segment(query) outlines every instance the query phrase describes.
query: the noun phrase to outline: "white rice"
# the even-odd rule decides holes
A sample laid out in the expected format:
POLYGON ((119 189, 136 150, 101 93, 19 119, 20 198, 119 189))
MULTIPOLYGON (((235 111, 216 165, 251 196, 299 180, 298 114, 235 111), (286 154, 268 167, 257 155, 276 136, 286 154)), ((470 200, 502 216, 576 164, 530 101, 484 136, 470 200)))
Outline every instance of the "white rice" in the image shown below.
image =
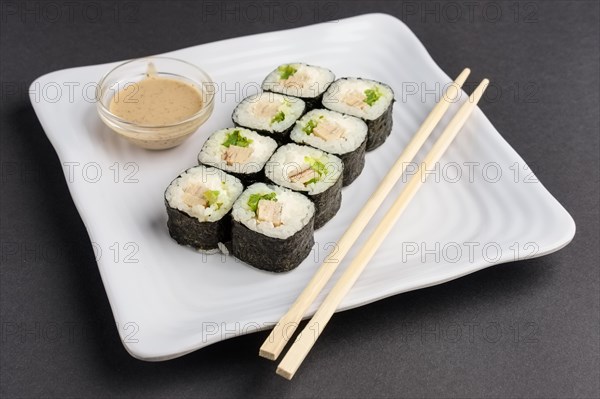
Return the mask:
POLYGON ((231 208, 234 202, 243 191, 243 186, 240 180, 216 168, 201 166, 196 166, 185 171, 170 184, 165 193, 165 199, 170 207, 184 212, 190 216, 196 218, 202 222, 213 222, 221 219, 231 208), (205 207, 200 204, 191 207, 183 201, 184 191, 188 186, 199 185, 210 190, 220 191, 213 205, 205 207), (221 203, 220 207, 216 204, 221 203))
POLYGON ((293 235, 304 227, 310 220, 313 216, 315 212, 314 204, 307 198, 303 195, 275 185, 267 185, 263 183, 255 183, 250 186, 242 193, 234 204, 232 214, 233 219, 241 223, 250 229, 266 236, 274 238, 285 239, 293 235), (252 194, 268 194, 275 191, 277 202, 282 204, 281 220, 282 224, 276 227, 270 222, 257 220, 255 212, 251 210, 247 203, 252 194))
POLYGON ((265 166, 265 175, 272 181, 279 185, 298 191, 302 191, 312 195, 322 193, 332 186, 340 179, 343 172, 343 164, 340 158, 315 148, 307 146, 294 144, 288 144, 279 148, 270 159, 265 166), (307 169, 310 165, 306 162, 305 157, 309 157, 322 162, 325 166, 328 173, 317 182, 306 185, 300 182, 292 182, 288 176, 289 173, 295 174, 307 169))
POLYGON ((217 253, 221 252, 220 245, 224 245, 221 243, 217 243, 217 248, 205 250, 203 249, 196 249, 196 251, 202 254, 209 255, 217 254, 217 253))
POLYGON ((239 127, 219 130, 212 134, 207 140, 198 156, 198 160, 200 163, 216 167, 231 172, 248 174, 259 172, 273 153, 277 147, 277 143, 273 139, 261 135, 251 130, 239 127), (229 165, 223 158, 223 154, 228 150, 223 144, 229 134, 237 129, 242 136, 252 140, 248 147, 252 148, 252 153, 250 157, 244 164, 236 163, 229 165))
POLYGON ((269 132, 282 132, 291 127, 304 111, 305 107, 305 103, 300 99, 275 93, 266 92, 262 92, 257 94, 247 97, 238 104, 233 113, 233 119, 236 124, 250 129, 261 130, 269 132), (275 114, 263 115, 257 114, 256 109, 260 109, 263 106, 274 103, 277 104, 276 111, 284 113, 285 117, 282 121, 271 122, 275 114))
POLYGON ((378 118, 388 109, 394 98, 394 93, 390 87, 382 83, 371 80, 356 78, 342 78, 333 82, 323 97, 323 104, 326 108, 343 113, 362 118, 366 120, 373 120, 378 118), (343 101, 344 97, 349 93, 354 91, 364 95, 365 90, 377 88, 382 96, 370 106, 366 103, 362 104, 362 108, 357 106, 351 106, 343 101))
POLYGON ((330 153, 339 155, 348 153, 354 151, 363 143, 367 136, 368 128, 365 122, 358 118, 333 111, 322 109, 317 109, 311 111, 306 114, 297 122, 291 133, 291 138, 294 142, 302 144, 307 144, 330 153), (317 124, 322 121, 327 121, 332 122, 340 126, 344 130, 344 134, 340 139, 332 140, 326 140, 313 134, 308 134, 303 130, 311 120, 317 124))
POLYGON ((229 255, 229 250, 225 244, 221 242, 219 242, 218 244, 217 242, 218 249, 221 253, 225 255, 229 255))
POLYGON ((262 89, 293 96, 304 98, 313 98, 317 97, 323 93, 335 79, 333 72, 325 68, 300 63, 282 64, 269 74, 265 79, 262 85, 262 89), (293 68, 297 71, 287 79, 281 79, 280 67, 285 67, 288 66, 293 68))

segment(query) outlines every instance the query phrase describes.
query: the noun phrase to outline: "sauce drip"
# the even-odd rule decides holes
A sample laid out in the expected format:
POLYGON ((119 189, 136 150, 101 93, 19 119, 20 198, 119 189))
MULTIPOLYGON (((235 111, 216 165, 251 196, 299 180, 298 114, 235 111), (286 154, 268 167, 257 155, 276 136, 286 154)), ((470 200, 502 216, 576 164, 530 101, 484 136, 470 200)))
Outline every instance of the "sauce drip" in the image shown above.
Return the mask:
POLYGON ((139 125, 154 126, 163 126, 177 123, 190 117, 202 109, 203 102, 201 92, 193 85, 177 79, 159 77, 153 64, 149 63, 145 78, 135 83, 127 85, 112 98, 109 107, 110 112, 123 119, 139 125))

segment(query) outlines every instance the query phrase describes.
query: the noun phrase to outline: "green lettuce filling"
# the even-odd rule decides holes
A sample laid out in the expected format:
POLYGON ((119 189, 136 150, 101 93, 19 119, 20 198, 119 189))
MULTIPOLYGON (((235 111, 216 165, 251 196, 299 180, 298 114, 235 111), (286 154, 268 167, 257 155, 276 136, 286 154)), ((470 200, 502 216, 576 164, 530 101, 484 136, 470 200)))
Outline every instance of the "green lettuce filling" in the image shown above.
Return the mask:
POLYGON ((281 80, 285 80, 296 73, 297 69, 290 65, 283 65, 278 67, 278 69, 279 75, 281 80))
MULTIPOLYGON (((313 131, 317 126, 319 122, 313 119, 312 119, 308 121, 302 130, 308 135, 312 134, 313 131)), ((323 119, 324 117, 325 116, 321 115, 317 118, 319 119, 323 119)))
POLYGON ((235 146, 242 147, 246 147, 254 141, 245 137, 241 135, 240 131, 237 129, 227 135, 226 140, 221 144, 224 146, 228 148, 232 145, 235 146))
POLYGON ((285 117, 285 113, 282 111, 280 111, 276 114, 275 114, 271 120, 271 124, 280 122, 284 121, 285 117))
POLYGON ((208 206, 216 205, 219 210, 222 205, 222 203, 218 203, 217 200, 220 193, 218 190, 208 190, 203 193, 204 200, 205 198, 206 202, 207 200, 208 206))
POLYGON ((379 87, 376 86, 372 89, 368 89, 364 91, 364 93, 366 97, 363 101, 370 106, 371 106, 384 94, 380 92, 379 87))
POLYGON ((308 186, 310 184, 317 183, 321 178, 327 174, 327 169, 324 163, 318 160, 308 156, 305 156, 304 161, 308 164, 311 169, 315 171, 319 175, 304 183, 305 186, 308 186))
POLYGON ((309 184, 313 184, 318 182, 320 180, 320 176, 319 178, 315 177, 316 178, 313 178, 304 183, 305 186, 308 186, 309 184))
POLYGON ((316 126, 319 123, 312 119, 308 121, 302 130, 308 135, 312 134, 313 131, 316 126))
POLYGON ((258 204, 261 199, 263 199, 273 201, 277 201, 276 195, 275 191, 267 194, 260 194, 258 193, 250 195, 247 204, 251 211, 255 213, 257 212, 258 204))

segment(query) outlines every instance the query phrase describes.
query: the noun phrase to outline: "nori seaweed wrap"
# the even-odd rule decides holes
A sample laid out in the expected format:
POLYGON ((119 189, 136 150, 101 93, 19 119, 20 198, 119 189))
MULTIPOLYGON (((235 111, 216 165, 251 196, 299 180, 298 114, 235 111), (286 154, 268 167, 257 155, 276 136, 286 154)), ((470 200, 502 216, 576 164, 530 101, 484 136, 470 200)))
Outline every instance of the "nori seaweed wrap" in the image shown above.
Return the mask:
POLYGON ((234 176, 240 179, 245 186, 265 180, 263 168, 265 164, 271 156, 277 147, 277 143, 273 139, 261 135, 251 130, 239 127, 219 130, 213 133, 204 144, 198 156, 199 163, 221 169, 234 176))
POLYGON ((302 63, 291 63, 281 65, 271 72, 265 79, 262 84, 263 90, 301 98, 306 104, 306 110, 309 110, 320 107, 323 94, 334 80, 335 76, 333 72, 325 68, 309 65, 302 63))
POLYGON ((202 251, 215 251, 218 247, 218 243, 228 241, 231 235, 231 226, 230 211, 234 202, 244 189, 240 180, 218 169, 201 166, 196 166, 185 171, 172 181, 165 191, 165 203, 168 217, 167 226, 171 237, 181 245, 187 245, 202 251))
POLYGON ((271 182, 304 194, 315 203, 315 219, 314 224, 316 230, 333 218, 341 206, 341 198, 342 178, 344 166, 342 160, 336 156, 312 147, 292 143, 280 147, 273 155, 265 166, 265 175, 271 182))
POLYGON ((343 186, 348 186, 361 174, 365 164, 365 154, 368 128, 365 122, 359 118, 324 109, 316 109, 305 114, 296 124, 290 135, 292 141, 301 144, 306 144, 337 156, 341 158, 344 164, 343 186))
POLYGON ((358 78, 341 78, 332 83, 323 96, 323 106, 332 110, 361 118, 368 124, 368 138, 366 150, 371 151, 383 144, 391 132, 393 122, 392 113, 394 98, 393 90, 388 85, 376 81, 358 78))
POLYGON ((296 268, 309 254, 314 244, 313 225, 315 209, 313 203, 303 195, 275 185, 267 185, 263 183, 257 183, 248 187, 234 204, 232 214, 232 242, 228 245, 233 256, 254 267, 273 272, 284 272, 296 268))
POLYGON ((270 92, 262 92, 247 97, 240 102, 233 111, 232 118, 235 125, 255 131, 260 134, 273 138, 277 143, 282 144, 289 142, 289 133, 293 127, 295 122, 299 118, 305 113, 306 107, 305 102, 301 99, 270 92))
POLYGON ((209 252, 218 248, 218 243, 224 243, 231 239, 231 219, 229 214, 224 215, 221 219, 214 222, 202 221, 191 217, 186 213, 177 209, 170 207, 165 200, 167 209, 168 219, 167 225, 171 236, 175 241, 181 245, 187 245, 196 249, 209 252))

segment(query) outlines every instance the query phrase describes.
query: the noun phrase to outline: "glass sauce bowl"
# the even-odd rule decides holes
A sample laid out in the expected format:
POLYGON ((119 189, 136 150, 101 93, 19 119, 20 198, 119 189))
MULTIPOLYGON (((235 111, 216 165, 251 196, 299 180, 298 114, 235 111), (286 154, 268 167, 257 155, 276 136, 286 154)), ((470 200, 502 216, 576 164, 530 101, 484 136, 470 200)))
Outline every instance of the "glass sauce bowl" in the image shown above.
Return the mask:
POLYGON ((125 62, 112 69, 100 80, 96 94, 97 110, 102 121, 115 132, 140 147, 153 150, 165 149, 177 146, 197 131, 200 126, 207 121, 214 109, 214 101, 215 87, 214 83, 208 74, 196 66, 184 61, 173 58, 156 56, 137 59, 125 62), (149 65, 154 65, 156 77, 180 80, 195 87, 200 92, 202 100, 201 108, 197 112, 183 120, 174 123, 162 125, 142 125, 124 119, 112 113, 109 107, 114 96, 129 85, 136 83, 147 77, 149 65))

